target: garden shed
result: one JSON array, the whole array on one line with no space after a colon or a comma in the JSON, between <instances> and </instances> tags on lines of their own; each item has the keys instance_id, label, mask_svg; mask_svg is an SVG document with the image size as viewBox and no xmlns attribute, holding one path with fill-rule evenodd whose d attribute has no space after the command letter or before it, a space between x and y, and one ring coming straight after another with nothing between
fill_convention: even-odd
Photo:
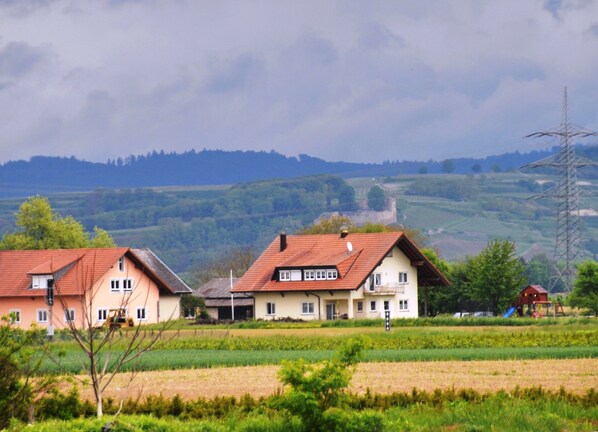
<instances>
[{"instance_id":1,"label":"garden shed","mask_svg":"<svg viewBox=\"0 0 598 432\"><path fill-rule=\"evenodd\" d=\"M234 293L231 300L231 286L236 285L238 278L221 278L213 278L199 288L192 294L203 298L205 302L207 310L211 318L221 320L228 320L232 319L232 312L234 307L234 320L244 320L253 318L253 308L254 302L252 294L238 293Z\"/></svg>"}]
</instances>

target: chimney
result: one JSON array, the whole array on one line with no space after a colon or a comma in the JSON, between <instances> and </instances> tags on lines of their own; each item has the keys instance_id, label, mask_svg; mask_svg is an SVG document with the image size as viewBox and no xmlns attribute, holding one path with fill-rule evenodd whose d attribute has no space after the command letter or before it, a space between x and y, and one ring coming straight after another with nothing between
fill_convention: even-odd
<instances>
[{"instance_id":1,"label":"chimney","mask_svg":"<svg viewBox=\"0 0 598 432\"><path fill-rule=\"evenodd\" d=\"M280 252L284 251L287 247L287 238L286 233L282 232L281 234L280 232Z\"/></svg>"},{"instance_id":2,"label":"chimney","mask_svg":"<svg viewBox=\"0 0 598 432\"><path fill-rule=\"evenodd\" d=\"M349 233L347 229L343 229L340 234L340 237L343 238L347 237L347 236Z\"/></svg>"}]
</instances>

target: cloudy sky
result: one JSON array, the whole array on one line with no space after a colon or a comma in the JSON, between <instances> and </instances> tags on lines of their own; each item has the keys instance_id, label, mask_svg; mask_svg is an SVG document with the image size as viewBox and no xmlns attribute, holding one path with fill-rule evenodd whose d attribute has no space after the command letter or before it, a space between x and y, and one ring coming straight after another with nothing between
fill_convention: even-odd
<instances>
[{"instance_id":1,"label":"cloudy sky","mask_svg":"<svg viewBox=\"0 0 598 432\"><path fill-rule=\"evenodd\" d=\"M72 156L95 161L158 150L183 152L190 149L273 150L290 156L303 153L333 161L436 160L464 156L482 157L487 155L544 148L556 143L521 139L525 134L560 125L563 89L567 85L572 122L598 131L598 0L426 0L422 1L368 0L235 1L181 0L0 0L0 163L40 155Z\"/></svg>"}]
</instances>

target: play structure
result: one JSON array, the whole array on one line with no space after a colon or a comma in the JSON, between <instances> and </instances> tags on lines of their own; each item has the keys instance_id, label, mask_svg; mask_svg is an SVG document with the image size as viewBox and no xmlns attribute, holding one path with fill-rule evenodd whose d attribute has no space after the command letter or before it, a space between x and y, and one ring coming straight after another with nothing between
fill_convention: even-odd
<instances>
[{"instance_id":1,"label":"play structure","mask_svg":"<svg viewBox=\"0 0 598 432\"><path fill-rule=\"evenodd\" d=\"M548 299L548 293L541 285L529 285L520 292L515 302L503 316L505 318L509 318L516 312L518 316L522 317L525 316L537 318L551 316L556 317L558 313L564 315L563 309L560 302L554 303Z\"/></svg>"}]
</instances>

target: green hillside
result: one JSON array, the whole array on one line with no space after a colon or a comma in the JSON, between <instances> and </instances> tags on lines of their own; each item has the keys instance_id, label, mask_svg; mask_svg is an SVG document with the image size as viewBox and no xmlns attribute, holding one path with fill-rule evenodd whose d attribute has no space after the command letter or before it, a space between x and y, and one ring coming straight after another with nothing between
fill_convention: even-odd
<instances>
[{"instance_id":1,"label":"green hillside","mask_svg":"<svg viewBox=\"0 0 598 432\"><path fill-rule=\"evenodd\" d=\"M430 245L438 249L442 257L451 261L478 253L490 239L500 238L515 241L520 254L528 258L539 253L552 254L556 227L556 204L550 200L528 200L556 179L546 175L514 173L494 173L473 176L457 175L403 175L395 177L347 179L331 176L323 176L259 182L230 186L165 187L53 194L49 196L53 209L63 216L72 215L90 230L96 225L108 230L118 244L136 247L150 247L170 266L189 280L193 271L235 249L248 247L259 253L280 231L293 233L313 223L321 213L335 211L345 212L355 208L355 200L365 203L369 189L376 184L382 187L388 197L396 198L398 224L421 230L427 237ZM598 216L582 217L584 246L588 257L598 257ZM23 199L2 199L0 203L0 233L14 230L14 215ZM583 190L595 195L580 198L580 208L598 210L598 182L584 180Z\"/></svg>"},{"instance_id":2,"label":"green hillside","mask_svg":"<svg viewBox=\"0 0 598 432\"><path fill-rule=\"evenodd\" d=\"M437 248L443 257L449 260L455 260L480 251L489 239L500 238L515 241L520 254L529 257L542 252L549 254L553 253L556 228L556 203L550 199L528 199L542 192L542 188L556 181L556 177L515 173L494 173L473 176L445 175L409 175L380 179L357 179L347 181L355 188L357 197L363 197L372 186L377 184L383 188L387 195L397 199L398 223L421 230L427 234L431 246ZM582 217L582 240L588 257L598 257L598 214ZM580 196L580 208L598 210L598 182L583 180L581 188L585 195L591 192L594 196ZM456 197L429 196L438 193L438 185L455 182ZM430 195L412 194L420 182L431 182Z\"/></svg>"}]
</instances>

